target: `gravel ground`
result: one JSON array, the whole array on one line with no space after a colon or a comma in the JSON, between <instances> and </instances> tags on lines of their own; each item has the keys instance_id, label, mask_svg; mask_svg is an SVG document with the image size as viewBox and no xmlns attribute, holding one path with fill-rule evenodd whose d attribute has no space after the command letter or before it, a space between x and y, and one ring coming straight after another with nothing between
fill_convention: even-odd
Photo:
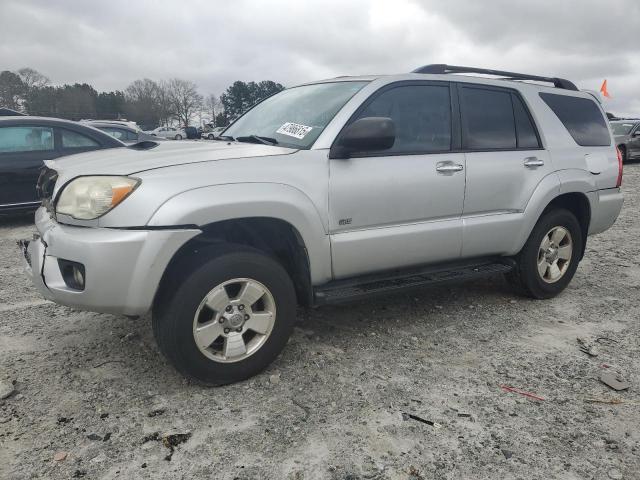
<instances>
[{"instance_id":1,"label":"gravel ground","mask_svg":"<svg viewBox=\"0 0 640 480\"><path fill-rule=\"evenodd\" d=\"M625 205L619 221L608 232L589 239L587 253L571 285L561 296L545 302L515 297L502 277L344 306L300 312L297 328L282 356L264 373L248 381L223 388L204 388L184 380L161 357L153 341L149 318L134 320L102 314L79 312L42 300L22 274L15 239L31 236L30 218L0 220L0 386L15 391L0 403L0 479L58 478L375 479L640 479L640 322L640 164L625 166ZM632 384L628 391L614 392L598 380L603 372L619 372ZM577 336L598 348L595 358L581 351ZM533 393L539 400L501 389L502 384Z\"/></svg>"}]
</instances>

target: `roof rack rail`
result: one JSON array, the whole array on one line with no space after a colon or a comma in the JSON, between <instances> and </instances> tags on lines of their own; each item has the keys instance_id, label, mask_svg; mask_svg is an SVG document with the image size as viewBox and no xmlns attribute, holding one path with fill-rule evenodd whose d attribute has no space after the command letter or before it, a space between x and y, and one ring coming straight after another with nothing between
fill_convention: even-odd
<instances>
[{"instance_id":1,"label":"roof rack rail","mask_svg":"<svg viewBox=\"0 0 640 480\"><path fill-rule=\"evenodd\" d=\"M507 80L530 80L551 83L557 88L578 91L578 89L574 83L565 79L554 77L546 77L519 73L504 71L487 69L472 67L458 66L443 64L430 64L418 68L412 71L412 73L433 74L466 73L474 73L492 75L502 77Z\"/></svg>"}]
</instances>

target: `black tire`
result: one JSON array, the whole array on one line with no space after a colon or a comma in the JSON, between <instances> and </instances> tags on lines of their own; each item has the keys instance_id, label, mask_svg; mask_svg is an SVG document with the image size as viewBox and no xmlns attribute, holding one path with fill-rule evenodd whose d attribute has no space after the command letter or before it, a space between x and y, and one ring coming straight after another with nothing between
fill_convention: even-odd
<instances>
[{"instance_id":1,"label":"black tire","mask_svg":"<svg viewBox=\"0 0 640 480\"><path fill-rule=\"evenodd\" d=\"M293 329L296 316L296 296L293 284L285 269L276 261L258 250L242 246L224 245L203 263L201 259L193 257L186 262L186 269L173 284L160 293L164 296L154 308L152 319L154 334L160 350L173 366L184 375L209 385L222 385L240 381L257 374L269 365L284 348ZM270 334L263 345L251 355L234 363L222 363L212 360L203 354L195 343L193 332L194 315L204 297L214 288L224 282L234 278L250 278L258 281L268 288L276 303L276 319Z\"/></svg>"},{"instance_id":2,"label":"black tire","mask_svg":"<svg viewBox=\"0 0 640 480\"><path fill-rule=\"evenodd\" d=\"M213 134L209 134L208 137L209 140L214 140L214 138L215 138Z\"/></svg>"},{"instance_id":3,"label":"black tire","mask_svg":"<svg viewBox=\"0 0 640 480\"><path fill-rule=\"evenodd\" d=\"M565 209L555 209L547 212L539 219L523 248L515 258L517 266L506 277L519 293L535 299L546 299L554 297L564 290L573 277L577 269L582 253L584 242L582 230L574 214ZM563 227L569 231L573 244L571 257L566 270L560 279L552 283L548 283L543 280L538 270L538 255L543 237L554 227Z\"/></svg>"},{"instance_id":4,"label":"black tire","mask_svg":"<svg viewBox=\"0 0 640 480\"><path fill-rule=\"evenodd\" d=\"M618 146L619 151L620 151L623 164L628 162L627 154L627 151L625 146L623 145L619 145L621 146Z\"/></svg>"},{"instance_id":5,"label":"black tire","mask_svg":"<svg viewBox=\"0 0 640 480\"><path fill-rule=\"evenodd\" d=\"M175 137L175 140L182 140L183 137L179 134L178 133Z\"/></svg>"}]
</instances>

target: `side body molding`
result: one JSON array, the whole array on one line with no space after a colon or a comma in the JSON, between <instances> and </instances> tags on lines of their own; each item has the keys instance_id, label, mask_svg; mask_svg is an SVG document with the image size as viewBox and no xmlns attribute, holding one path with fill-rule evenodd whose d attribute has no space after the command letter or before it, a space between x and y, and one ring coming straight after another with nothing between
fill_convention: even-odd
<instances>
[{"instance_id":1,"label":"side body molding","mask_svg":"<svg viewBox=\"0 0 640 480\"><path fill-rule=\"evenodd\" d=\"M286 184L270 183L235 183L203 187L181 193L171 198L159 207L148 222L148 226L191 225L202 226L221 221L239 218L258 217L276 218L288 222L297 230L305 244L309 258L312 284L316 285L328 282L331 278L331 258L326 216L321 214L309 197L296 188Z\"/></svg>"}]
</instances>

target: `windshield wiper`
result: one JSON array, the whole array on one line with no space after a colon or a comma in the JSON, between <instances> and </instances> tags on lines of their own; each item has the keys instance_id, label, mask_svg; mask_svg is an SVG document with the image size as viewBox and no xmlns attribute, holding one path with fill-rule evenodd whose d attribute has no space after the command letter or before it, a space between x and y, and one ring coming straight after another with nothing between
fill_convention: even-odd
<instances>
[{"instance_id":1,"label":"windshield wiper","mask_svg":"<svg viewBox=\"0 0 640 480\"><path fill-rule=\"evenodd\" d=\"M243 142L256 143L260 143L268 145L275 145L279 143L276 139L269 137L254 135L249 135L247 136L242 136L236 137L235 141Z\"/></svg>"}]
</instances>

